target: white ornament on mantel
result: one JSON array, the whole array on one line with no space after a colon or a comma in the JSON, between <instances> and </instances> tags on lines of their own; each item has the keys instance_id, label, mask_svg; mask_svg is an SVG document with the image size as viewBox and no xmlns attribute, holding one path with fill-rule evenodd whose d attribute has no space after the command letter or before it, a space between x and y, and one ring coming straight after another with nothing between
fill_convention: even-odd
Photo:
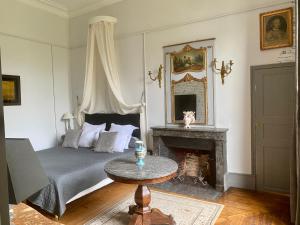
<instances>
[{"instance_id":1,"label":"white ornament on mantel","mask_svg":"<svg viewBox=\"0 0 300 225\"><path fill-rule=\"evenodd\" d=\"M183 114L184 114L184 118L183 120L185 125L184 128L191 128L190 124L194 123L195 121L195 112L191 111L184 111Z\"/></svg>"}]
</instances>

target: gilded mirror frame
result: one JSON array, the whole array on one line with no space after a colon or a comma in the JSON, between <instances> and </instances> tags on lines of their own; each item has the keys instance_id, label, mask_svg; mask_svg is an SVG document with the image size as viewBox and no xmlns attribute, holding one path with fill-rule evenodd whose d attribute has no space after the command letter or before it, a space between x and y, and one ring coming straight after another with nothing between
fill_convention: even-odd
<instances>
[{"instance_id":1,"label":"gilded mirror frame","mask_svg":"<svg viewBox=\"0 0 300 225\"><path fill-rule=\"evenodd\" d=\"M204 113L205 119L204 117L204 122L201 122L198 120L195 121L195 124L206 125L207 125L208 117L208 107L207 100L208 102L207 95L207 78L206 76L200 79L198 78L193 77L190 73L187 73L183 78L177 81L173 80L172 79L171 90L171 111L172 123L177 124L183 123L183 120L176 120L175 117L175 88L176 84L187 82L200 82L204 87Z\"/></svg>"}]
</instances>

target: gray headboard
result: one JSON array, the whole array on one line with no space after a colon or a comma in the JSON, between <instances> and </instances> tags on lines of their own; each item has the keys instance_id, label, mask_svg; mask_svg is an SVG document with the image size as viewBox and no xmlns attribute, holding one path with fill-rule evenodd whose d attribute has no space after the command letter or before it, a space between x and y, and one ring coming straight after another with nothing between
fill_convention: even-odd
<instances>
[{"instance_id":1,"label":"gray headboard","mask_svg":"<svg viewBox=\"0 0 300 225\"><path fill-rule=\"evenodd\" d=\"M139 138L141 138L140 125L140 114L130 114L122 115L114 113L99 113L95 114L85 114L85 121L88 123L95 125L106 123L106 128L107 132L110 128L112 122L113 123L122 125L126 125L130 124L134 126L140 128L135 130L134 129L133 136Z\"/></svg>"}]
</instances>

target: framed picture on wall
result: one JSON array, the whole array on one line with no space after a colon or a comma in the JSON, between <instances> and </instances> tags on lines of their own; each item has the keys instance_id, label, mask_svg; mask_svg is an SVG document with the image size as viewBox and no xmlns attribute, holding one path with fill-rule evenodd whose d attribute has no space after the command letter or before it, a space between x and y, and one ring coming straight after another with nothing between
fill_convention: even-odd
<instances>
[{"instance_id":1,"label":"framed picture on wall","mask_svg":"<svg viewBox=\"0 0 300 225\"><path fill-rule=\"evenodd\" d=\"M201 48L197 49L190 46L191 45L187 45L179 52L177 52L171 53L172 59L172 72L175 74L180 74L184 72L200 72L206 69L206 48Z\"/></svg>"},{"instance_id":2,"label":"framed picture on wall","mask_svg":"<svg viewBox=\"0 0 300 225\"><path fill-rule=\"evenodd\" d=\"M289 47L293 45L293 8L285 8L287 9L282 9L274 11L264 13L260 14L260 44L261 50L273 49L276 48Z\"/></svg>"},{"instance_id":3,"label":"framed picture on wall","mask_svg":"<svg viewBox=\"0 0 300 225\"><path fill-rule=\"evenodd\" d=\"M3 102L4 106L19 105L21 105L21 95L20 80L20 76L6 75L2 75L2 88Z\"/></svg>"}]
</instances>

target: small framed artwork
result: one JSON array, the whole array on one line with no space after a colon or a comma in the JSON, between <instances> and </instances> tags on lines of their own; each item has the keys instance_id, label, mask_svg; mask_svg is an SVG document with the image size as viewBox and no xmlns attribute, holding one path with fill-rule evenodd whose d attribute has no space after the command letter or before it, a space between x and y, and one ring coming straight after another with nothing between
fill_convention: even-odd
<instances>
[{"instance_id":1,"label":"small framed artwork","mask_svg":"<svg viewBox=\"0 0 300 225\"><path fill-rule=\"evenodd\" d=\"M21 105L21 95L20 80L20 76L6 75L2 75L2 88L3 102L4 106L19 105Z\"/></svg>"},{"instance_id":2,"label":"small framed artwork","mask_svg":"<svg viewBox=\"0 0 300 225\"><path fill-rule=\"evenodd\" d=\"M285 8L287 9L282 9L274 11L264 13L260 14L260 44L261 50L273 49L276 48L289 47L293 45L293 8Z\"/></svg>"}]
</instances>

